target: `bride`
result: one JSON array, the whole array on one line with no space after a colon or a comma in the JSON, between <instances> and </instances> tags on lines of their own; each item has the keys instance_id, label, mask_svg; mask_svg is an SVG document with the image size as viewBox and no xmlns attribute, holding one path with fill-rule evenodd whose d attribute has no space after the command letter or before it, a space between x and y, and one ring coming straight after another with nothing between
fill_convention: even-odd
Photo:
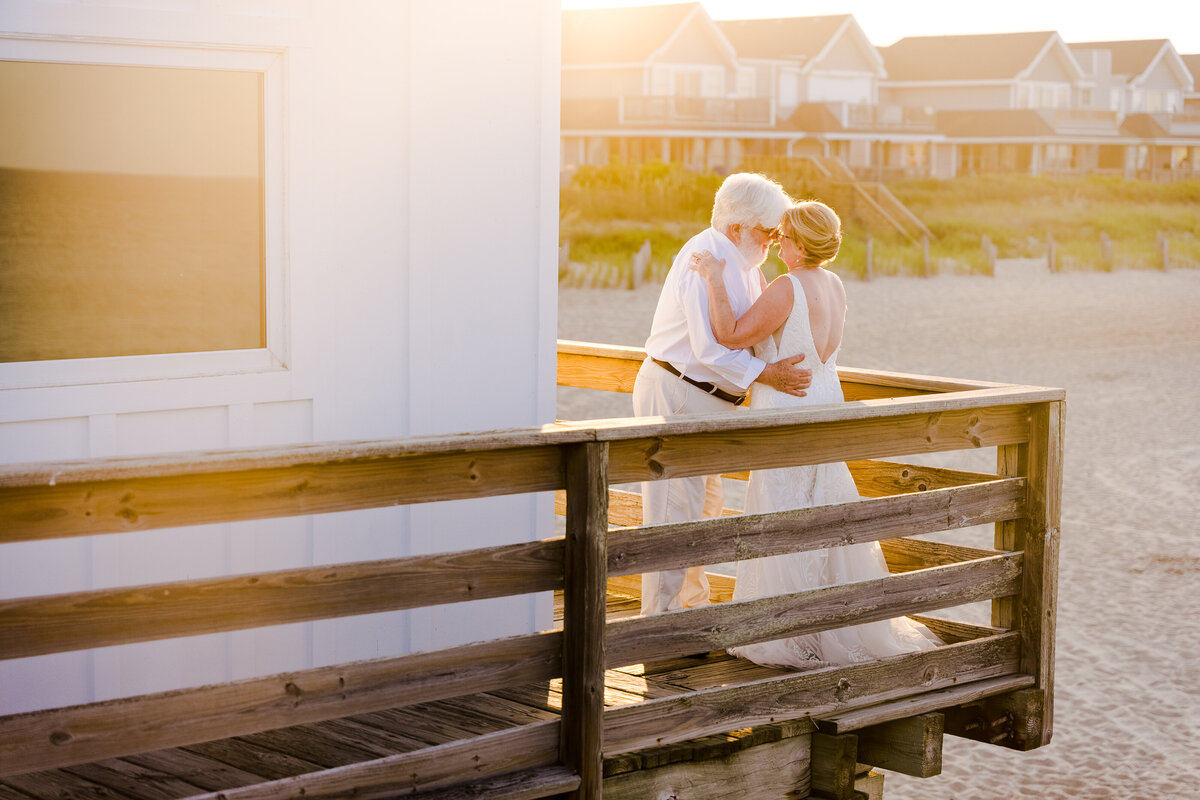
<instances>
[{"instance_id":1,"label":"bride","mask_svg":"<svg viewBox=\"0 0 1200 800\"><path fill-rule=\"evenodd\" d=\"M844 402L835 362L842 339L847 303L840 277L824 268L840 251L841 221L833 210L820 202L807 201L794 204L784 215L777 235L788 272L774 280L746 313L735 319L722 278L723 262L706 251L692 256L690 267L705 276L709 288L710 322L718 342L732 350L753 346L754 355L768 362L804 353L804 365L812 371L812 383L805 397L789 396L761 384L753 387L751 409L776 408ZM729 653L766 665L809 669L836 664L866 661L932 647L940 643L924 626L900 618L731 648ZM733 600L742 600L882 577L889 574L878 542L871 542L739 562ZM843 462L752 471L747 491L746 513L759 513L856 501L860 499L847 465Z\"/></svg>"}]
</instances>

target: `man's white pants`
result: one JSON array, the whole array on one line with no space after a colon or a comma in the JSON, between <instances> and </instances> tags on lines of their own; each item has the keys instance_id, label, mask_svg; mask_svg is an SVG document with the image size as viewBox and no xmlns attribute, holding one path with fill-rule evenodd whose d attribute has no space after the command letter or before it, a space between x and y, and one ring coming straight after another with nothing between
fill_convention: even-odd
<instances>
[{"instance_id":1,"label":"man's white pants","mask_svg":"<svg viewBox=\"0 0 1200 800\"><path fill-rule=\"evenodd\" d=\"M719 515L723 505L723 494L720 475L642 482L643 524L689 521ZM671 416L683 414L731 413L737 410L735 406L708 394L670 373L647 358L638 373L633 391L633 408L636 416ZM685 569L643 573L641 611L646 614L704 605L709 602L709 587L703 564Z\"/></svg>"}]
</instances>

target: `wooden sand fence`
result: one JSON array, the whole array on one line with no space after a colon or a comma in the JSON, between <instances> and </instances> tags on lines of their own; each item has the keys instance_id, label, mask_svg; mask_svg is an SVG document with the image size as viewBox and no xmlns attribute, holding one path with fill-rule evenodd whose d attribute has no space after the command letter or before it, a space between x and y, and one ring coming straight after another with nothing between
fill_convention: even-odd
<instances>
[{"instance_id":1,"label":"wooden sand fence","mask_svg":"<svg viewBox=\"0 0 1200 800\"><path fill-rule=\"evenodd\" d=\"M565 537L458 552L0 601L0 658L12 658L561 589L563 628L445 649L130 698L0 717L0 796L23 797L3 776L51 776L70 765L108 765L136 753L187 754L170 748L561 678L562 716L346 765L249 783L246 777L198 796L229 799L357 797L601 797L604 757L785 720L808 721L830 736L994 697L1008 699L1003 731L946 712L946 729L1028 750L1050 739L1063 392L1055 389L976 383L842 369L846 405L685 418L599 420L477 434L8 466L0 469L0 544L530 492L560 491L566 518ZM928 620L947 645L894 658L734 684L604 709L605 669L943 608L988 598L994 603L991 627ZM883 579L606 623L606 580L618 576L884 539L894 574ZM863 502L642 528L610 526L610 495L627 520L637 500L609 490L610 484L833 461L850 460ZM559 384L628 392L643 355L640 350L563 342L559 348ZM880 457L997 446L997 474L977 474L888 462ZM984 523L996 523L996 548L984 551L909 537Z\"/></svg>"}]
</instances>

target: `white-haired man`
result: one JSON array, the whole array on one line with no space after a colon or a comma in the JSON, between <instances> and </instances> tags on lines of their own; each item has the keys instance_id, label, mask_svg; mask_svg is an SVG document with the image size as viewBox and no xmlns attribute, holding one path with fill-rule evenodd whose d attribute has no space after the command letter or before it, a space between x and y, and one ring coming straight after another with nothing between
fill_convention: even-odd
<instances>
[{"instance_id":1,"label":"white-haired man","mask_svg":"<svg viewBox=\"0 0 1200 800\"><path fill-rule=\"evenodd\" d=\"M780 185L758 174L734 173L725 179L715 196L710 227L687 242L676 257L665 281L645 346L648 356L637 375L633 395L634 414L645 416L732 412L743 403L751 383L758 381L785 392L802 396L811 382L811 372L796 366L803 355L768 364L744 350L730 350L717 343L709 322L707 285L703 276L687 267L692 254L707 250L726 263L723 277L736 316L745 313L762 292L766 282L760 270L784 213L792 202ZM643 524L686 521L719 514L723 501L718 475L643 482ZM709 586L702 566L643 574L642 613L647 614L708 604Z\"/></svg>"}]
</instances>

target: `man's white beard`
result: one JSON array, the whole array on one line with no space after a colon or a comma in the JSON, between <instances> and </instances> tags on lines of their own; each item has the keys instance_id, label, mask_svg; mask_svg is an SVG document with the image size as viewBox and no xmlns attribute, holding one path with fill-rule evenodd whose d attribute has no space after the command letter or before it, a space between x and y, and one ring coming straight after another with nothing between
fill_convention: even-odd
<instances>
[{"instance_id":1,"label":"man's white beard","mask_svg":"<svg viewBox=\"0 0 1200 800\"><path fill-rule=\"evenodd\" d=\"M759 247L748 243L745 243L737 246L739 251L747 263L755 267L761 267L765 262L769 254L769 247L761 251Z\"/></svg>"}]
</instances>

